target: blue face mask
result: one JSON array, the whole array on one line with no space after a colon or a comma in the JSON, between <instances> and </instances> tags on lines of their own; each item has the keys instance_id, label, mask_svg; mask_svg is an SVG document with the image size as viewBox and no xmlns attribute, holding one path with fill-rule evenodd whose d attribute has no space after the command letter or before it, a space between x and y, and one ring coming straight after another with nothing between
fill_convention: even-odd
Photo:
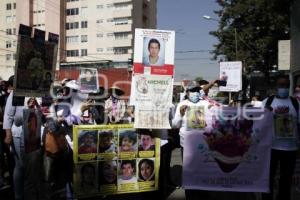
<instances>
[{"instance_id":1,"label":"blue face mask","mask_svg":"<svg viewBox=\"0 0 300 200\"><path fill-rule=\"evenodd\" d=\"M289 95L289 88L278 88L277 93L278 97L283 98L287 98Z\"/></svg>"},{"instance_id":2,"label":"blue face mask","mask_svg":"<svg viewBox=\"0 0 300 200\"><path fill-rule=\"evenodd\" d=\"M200 96L199 92L190 92L189 95L189 100L194 103L196 103L200 100Z\"/></svg>"}]
</instances>

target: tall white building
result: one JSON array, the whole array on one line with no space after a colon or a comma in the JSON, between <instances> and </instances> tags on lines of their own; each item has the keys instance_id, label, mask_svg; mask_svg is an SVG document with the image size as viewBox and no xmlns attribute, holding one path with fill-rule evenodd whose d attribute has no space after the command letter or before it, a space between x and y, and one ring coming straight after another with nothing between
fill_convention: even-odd
<instances>
[{"instance_id":1,"label":"tall white building","mask_svg":"<svg viewBox=\"0 0 300 200\"><path fill-rule=\"evenodd\" d=\"M15 60L14 59L18 29L20 23L60 35L59 53L58 61L61 67L100 67L106 65L117 67L128 67L128 61L133 58L133 40L135 28L156 28L157 0L59 0L0 0L0 76L6 80L14 71Z\"/></svg>"}]
</instances>

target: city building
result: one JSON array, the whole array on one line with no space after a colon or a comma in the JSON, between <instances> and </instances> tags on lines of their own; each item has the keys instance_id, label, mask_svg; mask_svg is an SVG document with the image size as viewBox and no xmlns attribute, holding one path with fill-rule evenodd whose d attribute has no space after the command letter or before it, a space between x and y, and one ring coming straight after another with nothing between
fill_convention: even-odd
<instances>
[{"instance_id":1,"label":"city building","mask_svg":"<svg viewBox=\"0 0 300 200\"><path fill-rule=\"evenodd\" d=\"M293 81L292 87L295 87L296 85L300 85L300 55L299 57L300 51L300 1L292 1L291 10L291 59L290 61L291 65L292 83Z\"/></svg>"},{"instance_id":2,"label":"city building","mask_svg":"<svg viewBox=\"0 0 300 200\"><path fill-rule=\"evenodd\" d=\"M7 79L14 71L18 27L20 23L49 32L59 34L60 38L57 70L59 66L63 68L94 67L124 67L128 68L133 57L134 28L156 28L157 0L63 0L59 1L49 0L1 0L0 5L0 24L1 28L0 35L0 73L3 79Z\"/></svg>"}]
</instances>

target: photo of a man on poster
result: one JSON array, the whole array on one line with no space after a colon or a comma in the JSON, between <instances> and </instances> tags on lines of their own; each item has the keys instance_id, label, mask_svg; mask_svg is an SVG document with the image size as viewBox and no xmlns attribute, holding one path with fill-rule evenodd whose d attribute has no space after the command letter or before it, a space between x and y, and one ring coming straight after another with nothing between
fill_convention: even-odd
<instances>
[{"instance_id":1,"label":"photo of a man on poster","mask_svg":"<svg viewBox=\"0 0 300 200\"><path fill-rule=\"evenodd\" d=\"M153 137L152 136L152 135L145 133L141 133L139 139L140 137L138 150L141 151L154 151L155 149L155 141Z\"/></svg>"},{"instance_id":2,"label":"photo of a man on poster","mask_svg":"<svg viewBox=\"0 0 300 200\"><path fill-rule=\"evenodd\" d=\"M124 160L120 162L120 175L118 180L118 184L135 183L137 182L136 173L136 161L134 160Z\"/></svg>"},{"instance_id":3,"label":"photo of a man on poster","mask_svg":"<svg viewBox=\"0 0 300 200\"><path fill-rule=\"evenodd\" d=\"M143 65L148 66L163 66L165 63L165 47L164 42L160 39L155 38L151 38L145 37L144 40L143 59Z\"/></svg>"},{"instance_id":4,"label":"photo of a man on poster","mask_svg":"<svg viewBox=\"0 0 300 200\"><path fill-rule=\"evenodd\" d=\"M83 92L90 93L97 92L98 88L97 71L97 69L83 69L81 70L80 71L80 90Z\"/></svg>"}]
</instances>

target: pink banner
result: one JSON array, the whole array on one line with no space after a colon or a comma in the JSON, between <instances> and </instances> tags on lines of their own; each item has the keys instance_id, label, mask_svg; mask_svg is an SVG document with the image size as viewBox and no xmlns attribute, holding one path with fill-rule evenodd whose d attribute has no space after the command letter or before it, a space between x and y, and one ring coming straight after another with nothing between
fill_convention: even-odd
<instances>
[{"instance_id":1,"label":"pink banner","mask_svg":"<svg viewBox=\"0 0 300 200\"><path fill-rule=\"evenodd\" d=\"M225 109L210 110L209 113L205 113L206 125L205 130L200 132L194 131L186 134L184 142L183 186L187 189L196 189L214 191L260 192L268 192L269 188L268 184L269 180L269 168L271 144L272 135L267 133L272 133L273 126L272 125L273 116L271 112L255 109L251 109L223 108Z\"/></svg>"}]
</instances>

